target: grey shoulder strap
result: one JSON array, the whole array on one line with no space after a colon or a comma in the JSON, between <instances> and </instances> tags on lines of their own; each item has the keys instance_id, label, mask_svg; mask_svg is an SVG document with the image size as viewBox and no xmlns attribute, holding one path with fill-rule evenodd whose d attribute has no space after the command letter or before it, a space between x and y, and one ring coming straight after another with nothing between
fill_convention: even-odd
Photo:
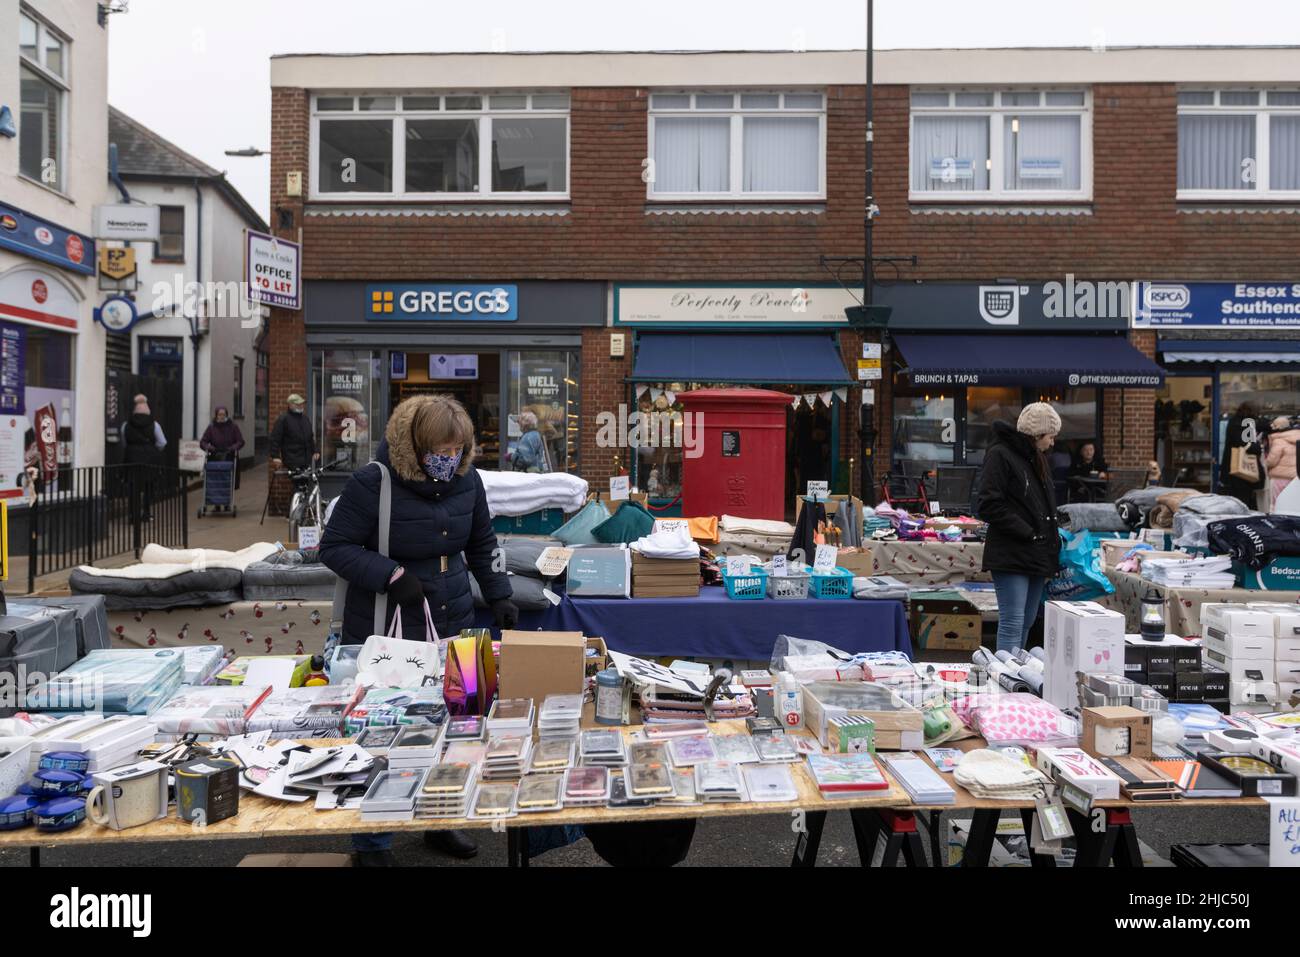
<instances>
[{"instance_id":1,"label":"grey shoulder strap","mask_svg":"<svg viewBox=\"0 0 1300 957\"><path fill-rule=\"evenodd\" d=\"M384 465L376 461L371 463L379 468L381 480L378 521L378 552L383 555L388 556L391 524L391 502L392 494L390 473ZM342 629L348 584L343 578L336 576L331 613L331 629L340 634ZM372 634L383 634L386 626L387 599L385 594L380 593L376 595L375 608L375 628Z\"/></svg>"}]
</instances>

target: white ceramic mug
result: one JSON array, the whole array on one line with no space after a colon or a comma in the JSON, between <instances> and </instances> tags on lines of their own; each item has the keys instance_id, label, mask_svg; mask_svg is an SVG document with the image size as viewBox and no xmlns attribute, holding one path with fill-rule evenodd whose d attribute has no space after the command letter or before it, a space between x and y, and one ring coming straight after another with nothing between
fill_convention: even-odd
<instances>
[{"instance_id":1,"label":"white ceramic mug","mask_svg":"<svg viewBox=\"0 0 1300 957\"><path fill-rule=\"evenodd\" d=\"M121 830L146 824L159 816L159 786L156 774L143 774L115 782L107 787L97 784L87 796L87 812L92 821L115 830Z\"/></svg>"}]
</instances>

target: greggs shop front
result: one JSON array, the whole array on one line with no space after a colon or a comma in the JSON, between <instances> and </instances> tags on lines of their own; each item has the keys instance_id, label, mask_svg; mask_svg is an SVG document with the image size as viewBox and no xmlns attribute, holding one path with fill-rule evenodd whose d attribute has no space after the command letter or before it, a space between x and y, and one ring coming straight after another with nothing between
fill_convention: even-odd
<instances>
[{"instance_id":1,"label":"greggs shop front","mask_svg":"<svg viewBox=\"0 0 1300 957\"><path fill-rule=\"evenodd\" d=\"M521 416L528 411L536 417L550 471L578 472L581 328L604 325L605 284L576 282L488 282L437 282L421 283L308 281L304 284L306 337L309 356L308 403L324 463L339 462L338 473L354 471L374 457L391 409L408 396L434 392L452 394L465 405L474 421L481 446L479 468L509 469L512 452L522 435Z\"/></svg>"}]
</instances>

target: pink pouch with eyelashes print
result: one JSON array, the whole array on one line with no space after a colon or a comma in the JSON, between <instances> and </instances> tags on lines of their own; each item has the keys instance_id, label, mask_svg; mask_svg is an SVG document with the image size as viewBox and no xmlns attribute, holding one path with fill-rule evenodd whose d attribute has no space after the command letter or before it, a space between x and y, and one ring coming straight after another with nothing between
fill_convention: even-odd
<instances>
[{"instance_id":1,"label":"pink pouch with eyelashes print","mask_svg":"<svg viewBox=\"0 0 1300 957\"><path fill-rule=\"evenodd\" d=\"M427 601L423 604L426 626L426 640L422 642L402 639L401 606L396 609L387 635L370 635L363 645L357 660L357 682L368 687L389 688L417 688L438 683L441 677L441 665L438 637Z\"/></svg>"}]
</instances>

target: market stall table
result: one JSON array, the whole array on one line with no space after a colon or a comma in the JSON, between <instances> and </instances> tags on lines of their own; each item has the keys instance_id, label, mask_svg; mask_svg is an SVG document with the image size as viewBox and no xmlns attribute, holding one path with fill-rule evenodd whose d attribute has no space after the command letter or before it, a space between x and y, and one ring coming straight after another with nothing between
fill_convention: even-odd
<instances>
[{"instance_id":1,"label":"market stall table","mask_svg":"<svg viewBox=\"0 0 1300 957\"><path fill-rule=\"evenodd\" d=\"M1164 600L1166 628L1169 633L1185 637L1201 637L1200 607L1205 603L1275 602L1288 604L1300 601L1300 592L1292 591L1255 590L1241 588L1219 589L1168 586L1151 582L1136 574L1112 569L1106 569L1105 575L1115 586L1115 592L1100 599L1098 603L1125 614L1127 631L1134 633L1140 631L1141 600L1151 588Z\"/></svg>"},{"instance_id":2,"label":"market stall table","mask_svg":"<svg viewBox=\"0 0 1300 957\"><path fill-rule=\"evenodd\" d=\"M948 542L938 541L894 541L868 541L862 546L863 560L870 556L870 572L863 566L867 563L853 565L850 569L857 575L873 575L894 577L906 583L931 586L966 581L991 581L991 575L981 570L984 544L977 541Z\"/></svg>"},{"instance_id":3,"label":"market stall table","mask_svg":"<svg viewBox=\"0 0 1300 957\"><path fill-rule=\"evenodd\" d=\"M610 649L642 657L671 656L742 660L768 660L778 635L813 638L846 652L900 651L911 656L912 651L904 605L898 600L823 600L729 599L722 587L704 587L697 597L634 599L562 597L560 603L543 612L521 612L518 628L576 632L603 637ZM475 624L490 625L490 612L480 611Z\"/></svg>"}]
</instances>

